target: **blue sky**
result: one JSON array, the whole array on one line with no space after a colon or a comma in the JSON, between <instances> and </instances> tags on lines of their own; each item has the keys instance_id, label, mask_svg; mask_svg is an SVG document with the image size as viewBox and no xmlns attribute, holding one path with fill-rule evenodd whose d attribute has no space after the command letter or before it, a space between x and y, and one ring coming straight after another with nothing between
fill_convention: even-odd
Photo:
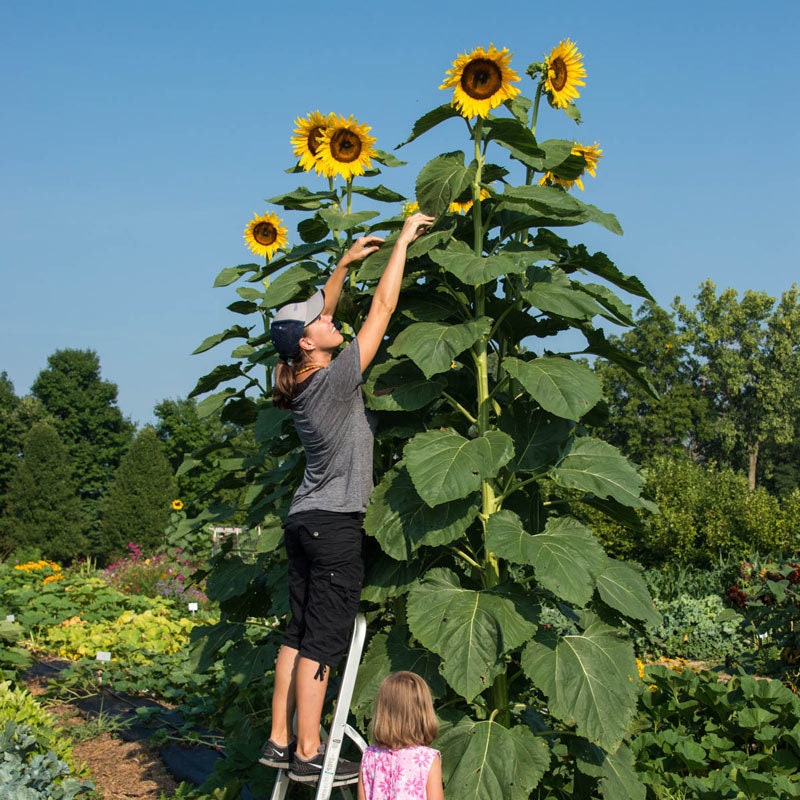
<instances>
[{"instance_id":1,"label":"blue sky","mask_svg":"<svg viewBox=\"0 0 800 800\"><path fill-rule=\"evenodd\" d=\"M187 396L200 376L228 356L223 346L201 356L189 355L206 336L242 320L225 309L237 296L211 285L220 268L254 260L242 242L244 224L267 208L263 200L317 179L284 173L294 162L289 141L295 119L317 109L354 116L371 126L380 148L389 151L407 137L416 118L450 98L438 86L456 56L478 46L509 47L519 74L565 37L578 43L589 75L578 104L585 121L579 128L556 112L541 113L538 135L598 141L605 152L595 180L588 178L583 199L617 215L626 233L620 238L598 227L570 228L567 237L608 253L623 272L639 276L661 304L691 299L701 281L710 277L720 288L759 289L776 297L798 279L798 154L800 4L794 0L677 2L540 3L525 1L380 4L295 3L192 0L38 0L0 0L0 371L6 370L19 396L25 394L50 354L61 348L91 348L99 353L103 377L118 384L121 411L140 425L153 421L152 407L162 399ZM460 123L453 121L397 152L409 165L371 180L412 195L416 173L434 154L466 146ZM287 215L291 234L300 216Z\"/></svg>"}]
</instances>

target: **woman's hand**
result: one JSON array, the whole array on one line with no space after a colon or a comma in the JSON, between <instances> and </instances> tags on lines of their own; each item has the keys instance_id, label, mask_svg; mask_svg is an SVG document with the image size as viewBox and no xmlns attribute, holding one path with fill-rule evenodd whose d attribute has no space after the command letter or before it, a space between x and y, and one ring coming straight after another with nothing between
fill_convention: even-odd
<instances>
[{"instance_id":1,"label":"woman's hand","mask_svg":"<svg viewBox=\"0 0 800 800\"><path fill-rule=\"evenodd\" d=\"M406 219L397 240L398 243L403 243L407 245L414 241L421 235L426 232L426 229L433 224L435 218L424 214L419 211Z\"/></svg>"},{"instance_id":2,"label":"woman's hand","mask_svg":"<svg viewBox=\"0 0 800 800\"><path fill-rule=\"evenodd\" d=\"M350 263L362 260L371 254L377 251L384 242L383 238L376 236L366 236L356 239L343 258L341 262Z\"/></svg>"}]
</instances>

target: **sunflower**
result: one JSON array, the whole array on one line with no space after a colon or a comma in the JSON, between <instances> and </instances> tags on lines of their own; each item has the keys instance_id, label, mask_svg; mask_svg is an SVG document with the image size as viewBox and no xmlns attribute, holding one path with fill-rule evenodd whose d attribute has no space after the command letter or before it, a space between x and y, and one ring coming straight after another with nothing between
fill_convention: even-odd
<instances>
[{"instance_id":1,"label":"sunflower","mask_svg":"<svg viewBox=\"0 0 800 800\"><path fill-rule=\"evenodd\" d=\"M272 257L277 250L286 246L288 242L287 235L287 229L276 214L268 212L261 216L255 215L244 230L244 238L247 245L253 253L264 256L268 259Z\"/></svg>"},{"instance_id":2,"label":"sunflower","mask_svg":"<svg viewBox=\"0 0 800 800\"><path fill-rule=\"evenodd\" d=\"M455 88L451 104L457 108L463 117L468 118L476 116L487 117L490 111L518 94L520 90L509 83L521 80L517 73L509 67L511 53L505 48L497 50L492 43L487 51L480 46L468 54L460 54L453 64L453 68L447 71L445 80L440 89Z\"/></svg>"},{"instance_id":3,"label":"sunflower","mask_svg":"<svg viewBox=\"0 0 800 800\"><path fill-rule=\"evenodd\" d=\"M419 211L419 203L416 201L410 201L403 203L401 210L401 214L403 218L407 218Z\"/></svg>"},{"instance_id":4,"label":"sunflower","mask_svg":"<svg viewBox=\"0 0 800 800\"><path fill-rule=\"evenodd\" d=\"M583 170L593 177L596 177L596 168L597 164L602 157L603 152L597 142L592 145L586 146L581 144L575 143L571 150L571 156L579 156L584 162ZM568 179L559 177L552 171L546 171L539 181L539 185L560 185L569 190L573 185L577 185L582 192L584 190L581 174L572 179Z\"/></svg>"},{"instance_id":5,"label":"sunflower","mask_svg":"<svg viewBox=\"0 0 800 800\"><path fill-rule=\"evenodd\" d=\"M586 70L583 65L581 53L577 49L577 45L567 39L560 42L545 59L544 87L551 105L556 108L564 108L572 103L580 95L576 87L585 85Z\"/></svg>"},{"instance_id":6,"label":"sunflower","mask_svg":"<svg viewBox=\"0 0 800 800\"><path fill-rule=\"evenodd\" d=\"M375 154L373 147L377 139L367 134L372 129L368 126L359 124L352 116L348 118L333 114L329 119L329 125L321 134L317 142L317 158L319 162L319 171L327 177L332 178L340 175L346 180L350 180L354 175L363 175L366 169L371 169L372 165L370 160Z\"/></svg>"},{"instance_id":7,"label":"sunflower","mask_svg":"<svg viewBox=\"0 0 800 800\"><path fill-rule=\"evenodd\" d=\"M454 201L449 204L448 210L453 213L465 214L473 207L473 201L471 198L463 202ZM487 199L490 195L489 191L483 187L480 192L480 196L481 200Z\"/></svg>"},{"instance_id":8,"label":"sunflower","mask_svg":"<svg viewBox=\"0 0 800 800\"><path fill-rule=\"evenodd\" d=\"M173 510L178 511L182 510L184 505L181 499L176 499L174 500L173 500L171 505Z\"/></svg>"},{"instance_id":9,"label":"sunflower","mask_svg":"<svg viewBox=\"0 0 800 800\"><path fill-rule=\"evenodd\" d=\"M294 134L291 139L294 155L300 159L299 164L306 172L315 169L317 173L322 173L317 157L320 137L325 130L335 122L335 114L322 115L319 111L313 111L305 119L299 118L295 120Z\"/></svg>"}]
</instances>

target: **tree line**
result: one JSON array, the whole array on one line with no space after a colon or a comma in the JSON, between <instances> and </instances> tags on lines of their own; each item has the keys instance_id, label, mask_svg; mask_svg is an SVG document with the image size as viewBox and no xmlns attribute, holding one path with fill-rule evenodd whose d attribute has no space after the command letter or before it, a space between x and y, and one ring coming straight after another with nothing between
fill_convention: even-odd
<instances>
[{"instance_id":1,"label":"tree line","mask_svg":"<svg viewBox=\"0 0 800 800\"><path fill-rule=\"evenodd\" d=\"M163 544L165 528L177 506L190 514L198 513L200 503L207 502L221 476L210 461L185 474L177 474L185 455L244 436L237 426L223 422L218 414L200 418L194 399L166 399L155 406L156 424L138 429L117 405L118 386L102 378L99 358L93 350L63 349L52 354L26 396L18 396L6 372L0 372L0 558L16 552L24 558L40 556L66 562L89 556L102 565L125 553L130 541L150 551ZM219 489L216 496L226 497L226 489Z\"/></svg>"},{"instance_id":2,"label":"tree line","mask_svg":"<svg viewBox=\"0 0 800 800\"><path fill-rule=\"evenodd\" d=\"M644 561L664 559L707 560L715 549L726 552L732 540L774 550L794 545L800 523L800 296L795 285L775 299L760 291L718 291L709 280L701 284L692 307L677 297L668 310L648 301L638 310L636 327L608 340L617 354L616 360L597 360L593 367L603 383L605 400L585 420L594 432L647 469L649 491L663 509L659 518L631 520L629 527L592 521L612 552ZM51 355L26 396L18 397L5 371L0 374L0 557L25 548L62 561L88 556L104 563L123 553L129 541L151 548L161 545L175 500L192 517L214 504L236 505L246 487L230 464L256 451L255 432L245 419L229 419L217 409L205 414L193 397L161 400L154 408L155 424L138 429L117 406L117 385L102 379L99 358L93 350L64 349ZM630 375L630 359L641 363L636 379Z\"/></svg>"}]
</instances>

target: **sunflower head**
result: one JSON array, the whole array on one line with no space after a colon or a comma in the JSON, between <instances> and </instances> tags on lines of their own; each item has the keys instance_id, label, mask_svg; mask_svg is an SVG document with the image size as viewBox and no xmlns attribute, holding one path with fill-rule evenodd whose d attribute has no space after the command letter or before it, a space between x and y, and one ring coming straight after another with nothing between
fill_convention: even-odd
<instances>
[{"instance_id":1,"label":"sunflower head","mask_svg":"<svg viewBox=\"0 0 800 800\"><path fill-rule=\"evenodd\" d=\"M454 94L451 102L465 119L477 116L487 117L490 111L518 94L520 90L510 84L520 80L519 75L509 67L511 54L506 47L498 51L493 44L487 50L479 46L468 54L460 54L454 62L452 69L448 70L444 81L440 89L454 88Z\"/></svg>"},{"instance_id":2,"label":"sunflower head","mask_svg":"<svg viewBox=\"0 0 800 800\"><path fill-rule=\"evenodd\" d=\"M294 134L291 139L294 155L299 158L299 164L306 171L313 169L318 173L322 173L318 159L319 142L323 132L335 121L335 114L322 115L318 110L307 115L305 119L299 118L295 120Z\"/></svg>"},{"instance_id":3,"label":"sunflower head","mask_svg":"<svg viewBox=\"0 0 800 800\"><path fill-rule=\"evenodd\" d=\"M174 499L171 504L173 510L178 511L182 510L184 505L181 499Z\"/></svg>"},{"instance_id":4,"label":"sunflower head","mask_svg":"<svg viewBox=\"0 0 800 800\"><path fill-rule=\"evenodd\" d=\"M463 202L456 201L450 202L448 210L452 213L467 214L473 205L473 201L471 197ZM489 191L485 188L481 188L480 195L481 200L484 200L490 197Z\"/></svg>"},{"instance_id":5,"label":"sunflower head","mask_svg":"<svg viewBox=\"0 0 800 800\"><path fill-rule=\"evenodd\" d=\"M244 232L245 242L252 252L270 259L278 249L285 247L288 242L287 235L287 229L277 215L271 212L267 212L263 216L256 215L247 225Z\"/></svg>"},{"instance_id":6,"label":"sunflower head","mask_svg":"<svg viewBox=\"0 0 800 800\"><path fill-rule=\"evenodd\" d=\"M543 75L543 84L551 106L558 108L564 108L571 104L580 95L576 87L585 85L586 70L583 65L582 56L576 45L567 39L560 42L545 59L545 67Z\"/></svg>"},{"instance_id":7,"label":"sunflower head","mask_svg":"<svg viewBox=\"0 0 800 800\"><path fill-rule=\"evenodd\" d=\"M403 203L401 210L401 214L403 218L407 218L419 211L419 204L416 200L414 201L410 201Z\"/></svg>"},{"instance_id":8,"label":"sunflower head","mask_svg":"<svg viewBox=\"0 0 800 800\"><path fill-rule=\"evenodd\" d=\"M593 145L586 146L578 143L574 144L571 150L569 159L572 177L566 178L557 174L559 169L546 171L539 181L539 185L558 185L568 189L576 184L583 192L584 188L582 177L584 171L593 177L596 177L596 167L604 152L596 141ZM575 169L580 170L576 176Z\"/></svg>"},{"instance_id":9,"label":"sunflower head","mask_svg":"<svg viewBox=\"0 0 800 800\"><path fill-rule=\"evenodd\" d=\"M338 115L331 115L330 124L322 133L318 141L317 155L320 172L327 177L332 178L338 175L349 181L353 176L364 174L365 170L372 167L371 158L375 156L374 146L376 138L369 135L370 126L360 124L351 116L347 119Z\"/></svg>"}]
</instances>

